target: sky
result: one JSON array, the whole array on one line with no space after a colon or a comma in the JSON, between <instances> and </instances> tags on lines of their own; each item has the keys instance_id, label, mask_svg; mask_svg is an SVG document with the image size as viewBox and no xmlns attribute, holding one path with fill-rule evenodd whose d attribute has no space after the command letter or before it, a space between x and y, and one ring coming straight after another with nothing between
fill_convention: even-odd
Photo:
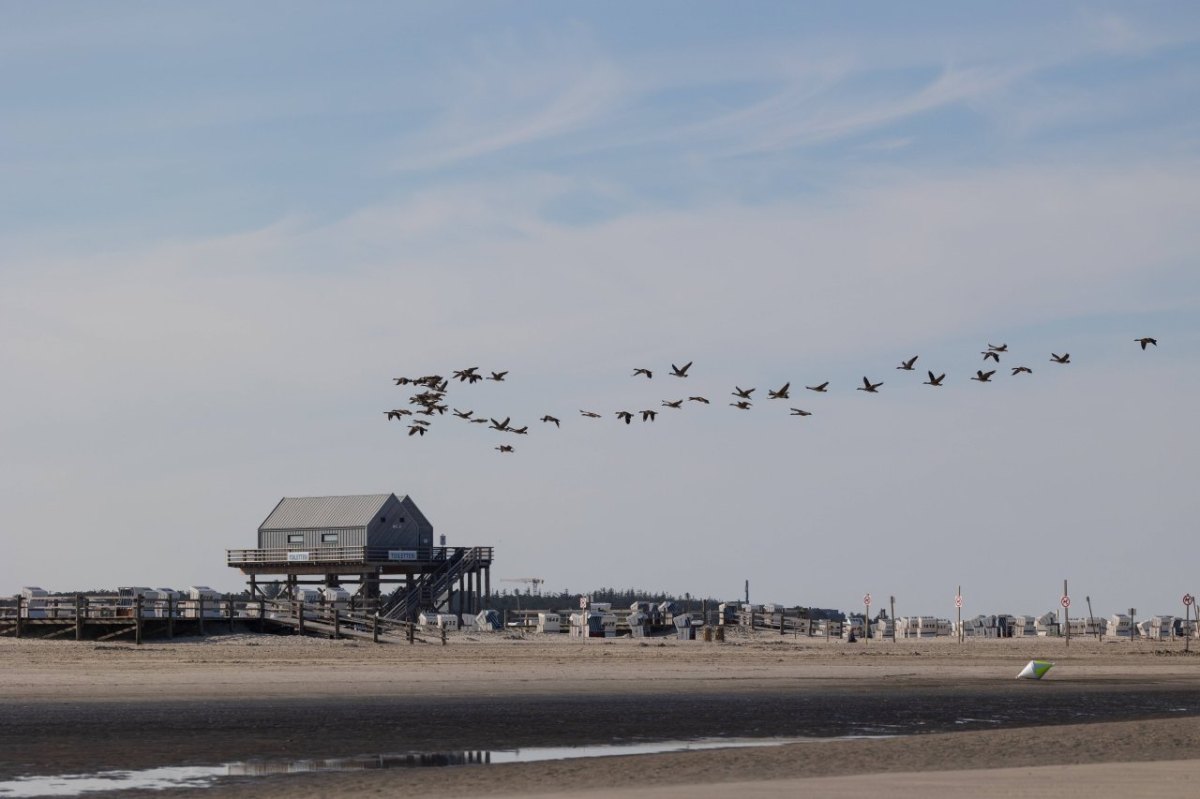
<instances>
[{"instance_id":1,"label":"sky","mask_svg":"<svg viewBox=\"0 0 1200 799\"><path fill-rule=\"evenodd\" d=\"M126 585L242 587L244 577L225 566L225 549L255 546L256 530L282 496L408 493L451 545L496 547L493 588L524 588L501 580L537 576L550 592L634 587L734 600L749 579L751 600L851 609L894 595L897 613L952 617L959 584L966 614L1055 610L1066 578L1076 605L1089 596L1096 612L1182 613L1181 595L1196 592L1195 519L1200 518L1200 373L1200 11L1194 3L806 4L601 3L0 3L0 595L34 584L55 592ZM409 405L393 379L473 367L510 372L505 382L451 386L449 405L530 426L524 437L440 417L420 439L382 412ZM988 344L1008 344L991 383L970 382ZM621 424L615 411L661 410L655 423ZM751 410L729 408L733 386L757 388ZM659 403L694 395L710 398L674 411ZM926 368L948 374L944 388L924 386ZM854 390L864 376L885 383L877 395ZM790 381L791 401L762 396ZM667 372L693 360L686 380ZM801 388L830 380L825 395ZM894 368L917 354L915 372Z\"/></svg>"}]
</instances>

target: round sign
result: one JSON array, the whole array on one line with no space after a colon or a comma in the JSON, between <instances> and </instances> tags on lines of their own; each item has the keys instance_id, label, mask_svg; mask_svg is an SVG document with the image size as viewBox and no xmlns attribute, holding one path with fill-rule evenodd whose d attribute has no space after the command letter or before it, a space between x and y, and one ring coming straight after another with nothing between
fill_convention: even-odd
<instances>
[{"instance_id":1,"label":"round sign","mask_svg":"<svg viewBox=\"0 0 1200 799\"><path fill-rule=\"evenodd\" d=\"M1061 605L1065 608L1069 608L1071 603L1070 597L1066 595L1061 598Z\"/></svg>"},{"instance_id":2,"label":"round sign","mask_svg":"<svg viewBox=\"0 0 1200 799\"><path fill-rule=\"evenodd\" d=\"M1186 607L1192 605L1194 601L1194 597L1190 593L1183 595L1183 603Z\"/></svg>"},{"instance_id":3,"label":"round sign","mask_svg":"<svg viewBox=\"0 0 1200 799\"><path fill-rule=\"evenodd\" d=\"M869 606L871 605L872 598L870 593L867 593L863 599L864 605Z\"/></svg>"},{"instance_id":4,"label":"round sign","mask_svg":"<svg viewBox=\"0 0 1200 799\"><path fill-rule=\"evenodd\" d=\"M588 605L588 598L584 596L580 596L580 609L587 609Z\"/></svg>"},{"instance_id":5,"label":"round sign","mask_svg":"<svg viewBox=\"0 0 1200 799\"><path fill-rule=\"evenodd\" d=\"M955 600L955 604L957 608L962 608L963 604L963 600L961 595L956 595Z\"/></svg>"}]
</instances>

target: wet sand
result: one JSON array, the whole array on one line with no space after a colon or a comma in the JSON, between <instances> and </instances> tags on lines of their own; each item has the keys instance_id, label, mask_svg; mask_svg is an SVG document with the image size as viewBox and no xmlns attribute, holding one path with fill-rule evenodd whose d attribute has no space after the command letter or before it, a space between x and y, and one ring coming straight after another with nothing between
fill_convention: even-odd
<instances>
[{"instance_id":1,"label":"wet sand","mask_svg":"<svg viewBox=\"0 0 1200 799\"><path fill-rule=\"evenodd\" d=\"M671 797L672 786L691 787L690 795L796 795L795 780L841 779L819 795L878 795L870 776L956 771L942 780L974 780L969 770L1018 768L995 776L995 784L1033 779L1075 787L1083 777L1064 769L1029 778L1022 769L1057 765L1189 760L1200 756L1200 657L1182 655L1182 643L1055 641L881 642L852 646L738 631L727 644L657 640L582 641L460 634L447 646L368 643L247 635L156 642L146 645L1 640L0 662L0 777L218 763L255 758L309 758L424 751L459 751L721 737L815 737L823 740L776 747L615 757L597 760L233 778L211 789L167 791L158 796L320 796L407 792L429 795L587 795L588 791ZM1041 683L1011 679L1025 660L1043 656L1059 664ZM1181 767L1173 765L1141 775L1166 791ZM1120 781L1101 780L1089 796L1135 794L1102 792ZM896 735L887 739L829 740L845 735ZM730 783L752 783L759 794Z\"/></svg>"}]
</instances>

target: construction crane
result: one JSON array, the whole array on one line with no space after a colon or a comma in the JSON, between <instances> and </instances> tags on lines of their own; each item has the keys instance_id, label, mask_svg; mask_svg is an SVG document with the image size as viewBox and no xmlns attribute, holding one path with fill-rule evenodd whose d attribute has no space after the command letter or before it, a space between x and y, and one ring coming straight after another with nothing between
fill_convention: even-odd
<instances>
[{"instance_id":1,"label":"construction crane","mask_svg":"<svg viewBox=\"0 0 1200 799\"><path fill-rule=\"evenodd\" d=\"M499 582L506 582L523 583L529 585L529 591L532 595L536 595L540 596L541 590L541 586L546 580L534 577L524 577L522 578L500 578Z\"/></svg>"}]
</instances>

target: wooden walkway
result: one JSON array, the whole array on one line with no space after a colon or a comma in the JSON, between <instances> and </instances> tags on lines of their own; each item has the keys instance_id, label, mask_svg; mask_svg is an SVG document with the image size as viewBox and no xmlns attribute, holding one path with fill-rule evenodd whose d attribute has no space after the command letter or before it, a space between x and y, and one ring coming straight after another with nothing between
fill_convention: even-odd
<instances>
[{"instance_id":1,"label":"wooden walkway","mask_svg":"<svg viewBox=\"0 0 1200 799\"><path fill-rule=\"evenodd\" d=\"M316 604L290 600L271 600L229 596L207 599L186 599L149 601L138 598L126 600L111 596L75 596L29 600L17 597L0 601L0 636L101 641L122 638L141 644L145 639L203 635L249 629L259 632L282 632L336 638L355 638L379 643L396 642L446 642L445 631L438 627L393 620L327 603Z\"/></svg>"}]
</instances>

